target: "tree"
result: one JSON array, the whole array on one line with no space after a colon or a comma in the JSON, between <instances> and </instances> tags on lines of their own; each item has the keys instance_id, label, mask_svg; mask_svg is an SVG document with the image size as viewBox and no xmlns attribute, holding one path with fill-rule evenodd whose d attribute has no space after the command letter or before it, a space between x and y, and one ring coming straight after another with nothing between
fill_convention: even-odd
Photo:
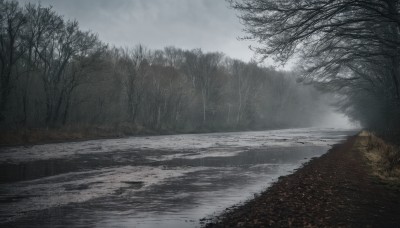
<instances>
[{"instance_id":1,"label":"tree","mask_svg":"<svg viewBox=\"0 0 400 228\"><path fill-rule=\"evenodd\" d=\"M13 81L16 80L15 67L19 59L21 59L24 53L23 42L21 39L21 34L23 30L23 27L26 23L26 18L17 2L5 2L1 0L0 3L0 91L0 122L4 120L5 116L4 115L11 90L13 86Z\"/></svg>"},{"instance_id":2,"label":"tree","mask_svg":"<svg viewBox=\"0 0 400 228\"><path fill-rule=\"evenodd\" d=\"M203 116L202 121L204 126L207 120L207 113L208 103L210 96L211 91L214 78L218 70L218 66L222 58L222 54L218 53L211 53L203 54L201 50L197 49L189 52L189 51L185 53L185 70L187 74L191 79L193 88L194 88L200 92L201 99L202 105L202 112Z\"/></svg>"},{"instance_id":3,"label":"tree","mask_svg":"<svg viewBox=\"0 0 400 228\"><path fill-rule=\"evenodd\" d=\"M71 95L74 90L80 83L80 76L82 76L71 64L78 59L83 60L89 59L93 53L97 51L100 46L97 36L88 32L80 32L77 21L67 21L66 23L62 22L59 27L58 25L55 31L50 30L46 40L41 44L40 49L39 56L41 60L42 68L41 72L46 98L46 124L53 125L62 120L64 124L69 107ZM86 64L81 61L80 64Z\"/></svg>"},{"instance_id":4,"label":"tree","mask_svg":"<svg viewBox=\"0 0 400 228\"><path fill-rule=\"evenodd\" d=\"M121 65L124 70L124 78L123 83L126 90L127 104L128 110L127 108L129 118L131 123L135 123L139 111L139 107L142 101L143 88L144 78L148 73L149 68L149 64L148 60L150 56L149 50L142 45L137 45L136 47L130 50L125 50L120 60Z\"/></svg>"},{"instance_id":5,"label":"tree","mask_svg":"<svg viewBox=\"0 0 400 228\"><path fill-rule=\"evenodd\" d=\"M23 69L23 74L20 78L22 105L23 116L21 121L23 126L26 126L28 121L28 114L33 111L28 109L30 101L29 97L31 85L34 81L32 77L34 74L39 72L39 68L40 60L39 56L43 47L42 44L48 40L52 33L56 32L61 27L61 18L56 15L50 8L45 8L40 5L35 5L27 4L24 11L27 22L24 26L21 37L25 54L23 55L22 60L18 67Z\"/></svg>"},{"instance_id":6,"label":"tree","mask_svg":"<svg viewBox=\"0 0 400 228\"><path fill-rule=\"evenodd\" d=\"M245 115L246 110L249 106L250 99L251 93L256 91L257 86L252 83L256 81L254 77L256 75L255 70L259 67L253 63L247 64L238 60L233 60L231 67L232 82L234 86L234 90L236 95L235 98L237 105L236 110L236 125L238 126L242 121L244 113Z\"/></svg>"},{"instance_id":7,"label":"tree","mask_svg":"<svg viewBox=\"0 0 400 228\"><path fill-rule=\"evenodd\" d=\"M400 77L400 63L399 54L400 34L399 0L379 0L375 1L355 0L342 0L338 1L324 0L299 1L273 0L230 0L232 7L240 11L242 20L249 35L246 39L255 39L261 44L253 50L265 58L272 55L276 60L284 63L295 55L299 56L303 70L304 79L308 82L317 83L319 87L331 90L355 91L361 85L365 91L370 91L383 78L390 83L385 85L390 92L384 99L394 101L386 103L399 107L400 95L399 81ZM368 67L376 70L366 72L361 69ZM375 72L385 72L377 76ZM384 68L389 67L389 72Z\"/></svg>"}]
</instances>

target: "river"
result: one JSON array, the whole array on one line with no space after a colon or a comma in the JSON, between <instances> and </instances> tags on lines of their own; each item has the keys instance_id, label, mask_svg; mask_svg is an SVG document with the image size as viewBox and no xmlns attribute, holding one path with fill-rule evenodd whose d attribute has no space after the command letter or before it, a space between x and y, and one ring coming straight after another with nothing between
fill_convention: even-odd
<instances>
[{"instance_id":1,"label":"river","mask_svg":"<svg viewBox=\"0 0 400 228\"><path fill-rule=\"evenodd\" d=\"M9 227L175 227L201 227L200 219L221 213L225 208L249 200L276 180L280 176L290 174L310 159L324 154L333 145L356 133L356 130L311 128L263 131L136 137L94 140L87 141L0 148L0 226Z\"/></svg>"}]
</instances>

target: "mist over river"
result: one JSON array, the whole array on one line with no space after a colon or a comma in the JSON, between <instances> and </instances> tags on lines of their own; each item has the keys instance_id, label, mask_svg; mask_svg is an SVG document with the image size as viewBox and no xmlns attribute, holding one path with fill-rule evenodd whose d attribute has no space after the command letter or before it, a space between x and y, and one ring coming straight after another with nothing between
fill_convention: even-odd
<instances>
[{"instance_id":1,"label":"mist over river","mask_svg":"<svg viewBox=\"0 0 400 228\"><path fill-rule=\"evenodd\" d=\"M89 141L0 148L0 226L9 227L199 227L201 218L218 214L228 207L247 200L267 187L280 176L289 174L305 162L326 152L333 145L356 133L356 130L340 129L304 128L266 131L156 136L93 140Z\"/></svg>"}]
</instances>

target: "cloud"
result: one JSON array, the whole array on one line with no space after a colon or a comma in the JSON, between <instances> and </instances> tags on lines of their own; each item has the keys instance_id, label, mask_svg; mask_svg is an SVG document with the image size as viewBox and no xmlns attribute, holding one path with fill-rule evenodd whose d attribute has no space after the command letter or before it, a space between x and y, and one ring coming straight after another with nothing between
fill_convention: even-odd
<instances>
[{"instance_id":1,"label":"cloud","mask_svg":"<svg viewBox=\"0 0 400 228\"><path fill-rule=\"evenodd\" d=\"M242 26L232 9L228 8L228 3L223 0L117 0L113 1L103 0L19 0L23 3L27 2L40 3L45 6L52 5L55 10L69 19L75 19L79 22L82 29L89 30L98 33L102 40L112 45L129 47L141 43L153 49L159 49L170 45L186 49L201 48L207 51L218 51L223 52L229 56L247 61L251 59L253 54L248 48L250 42L238 41L237 37L245 35L241 32Z\"/></svg>"}]
</instances>

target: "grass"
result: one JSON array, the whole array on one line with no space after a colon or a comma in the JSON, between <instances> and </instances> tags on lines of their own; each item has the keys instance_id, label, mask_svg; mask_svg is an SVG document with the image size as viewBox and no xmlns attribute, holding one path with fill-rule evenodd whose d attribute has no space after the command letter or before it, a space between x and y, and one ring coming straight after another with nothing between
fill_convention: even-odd
<instances>
[{"instance_id":1,"label":"grass","mask_svg":"<svg viewBox=\"0 0 400 228\"><path fill-rule=\"evenodd\" d=\"M373 174L383 181L389 184L394 184L396 185L400 184L400 147L389 143L375 135L374 133L366 131L362 131L358 136L356 146L365 156L371 168L372 168Z\"/></svg>"}]
</instances>

